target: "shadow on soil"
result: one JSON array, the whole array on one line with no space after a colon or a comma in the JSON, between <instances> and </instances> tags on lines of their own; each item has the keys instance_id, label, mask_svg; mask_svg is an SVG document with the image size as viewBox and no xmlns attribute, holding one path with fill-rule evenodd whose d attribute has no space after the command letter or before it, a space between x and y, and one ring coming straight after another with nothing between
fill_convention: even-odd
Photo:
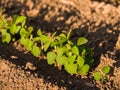
<instances>
[{"instance_id":1,"label":"shadow on soil","mask_svg":"<svg viewBox=\"0 0 120 90\"><path fill-rule=\"evenodd\" d=\"M5 59L13 63L17 66L23 67L23 71L24 70L26 71L24 68L26 65L27 62L31 62L33 65L37 67L37 70L34 71L30 70L32 74L37 73L39 77L43 76L46 82L50 82L54 84L56 84L60 87L65 87L69 90L77 90L80 88L82 88L84 90L101 90L98 88L93 84L91 84L91 81L93 80L87 79L80 79L80 77L71 76L69 75L64 71L60 71L56 68L53 66L49 66L46 62L45 60L39 60L39 58L37 58L33 57L30 53L24 54L24 53L17 50L16 49L16 48L11 45L8 45L0 43L0 56ZM114 27L118 26L120 22L120 21L118 22L113 26L112 24L106 25L104 26L103 24L105 23L101 22L98 26L94 26L95 22L87 21L84 23L84 27L79 26L75 29L73 31L71 38L78 38L79 36L83 36L87 38L89 40L88 45L91 49L92 48L95 54L94 56L95 62L93 66L93 70L100 62L100 57L103 53L103 55L109 51L114 51L114 48L118 37L119 31L114 29ZM65 21L69 19L72 16L77 16L78 18L82 18L78 16L79 11L75 10L77 9L71 10L69 11L71 12L64 11L64 13L61 9L59 10L58 10L60 14L59 15L55 15L54 18L50 19L52 20L52 22L48 22L44 20L45 16L47 15L49 11L48 7L44 8L41 8L38 12L42 14L40 16L39 14L35 17L29 17L28 20L29 21L28 25L30 25L34 26L35 29L41 28L41 30L45 30L45 32L51 32L51 33L56 30L57 30L60 32L62 32L62 30L69 30L72 24L74 24L76 21L70 23L69 25L65 24ZM9 16L11 16L15 14L21 14L19 13L23 10L28 10L28 8L26 5L18 3L15 3L16 6L6 7L7 5L4 7L4 5L2 6L6 9L5 13ZM116 57L118 57L118 61L116 63L120 63L120 59L119 54L116 54ZM91 32L88 31L91 25L93 30L96 29L95 31ZM57 21L58 16L59 17L64 17L64 19L59 21ZM16 59L12 59L11 56L15 56L19 58ZM110 33L107 31L108 29L112 31L112 33ZM119 66L120 67L119 65L115 64L115 66ZM53 10L53 8L50 9ZM86 24L89 23L89 25ZM26 13L25 14L27 17Z\"/></svg>"}]
</instances>

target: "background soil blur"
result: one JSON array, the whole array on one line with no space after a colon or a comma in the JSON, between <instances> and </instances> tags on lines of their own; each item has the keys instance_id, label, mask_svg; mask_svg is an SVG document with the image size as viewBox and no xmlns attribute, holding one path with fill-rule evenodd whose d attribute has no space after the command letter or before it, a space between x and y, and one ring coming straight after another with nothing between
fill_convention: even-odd
<instances>
[{"instance_id":1,"label":"background soil blur","mask_svg":"<svg viewBox=\"0 0 120 90\"><path fill-rule=\"evenodd\" d=\"M91 70L92 71L88 76L77 76L75 75L71 76L65 71L61 71L56 67L48 65L46 61L39 58L36 58L22 48L17 41L8 45L0 42L0 90L120 90L120 37L119 32L120 34L120 7L119 2L114 2L111 0L103 0L105 1L99 0L0 0L0 5L5 11L3 12L7 15L8 19L14 15L14 14L23 15L27 16L27 26L32 25L34 28L34 33L39 27L43 32L52 33L56 31L59 33L63 32L67 33L71 28L73 31L70 39L75 39L81 36L85 37L90 41L86 44L94 51L94 58L95 62ZM92 73L95 70L99 70L106 65L111 65L111 73L107 76L108 80L107 82L99 81L95 81L92 76Z\"/></svg>"}]
</instances>

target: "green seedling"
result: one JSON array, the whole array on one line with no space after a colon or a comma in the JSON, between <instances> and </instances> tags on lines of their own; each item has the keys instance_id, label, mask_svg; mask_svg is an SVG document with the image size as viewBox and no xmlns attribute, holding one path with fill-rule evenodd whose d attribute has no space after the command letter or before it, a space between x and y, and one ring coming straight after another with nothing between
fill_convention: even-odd
<instances>
[{"instance_id":1,"label":"green seedling","mask_svg":"<svg viewBox=\"0 0 120 90\"><path fill-rule=\"evenodd\" d=\"M101 79L104 81L106 81L107 77L106 79L106 75L110 72L110 66L104 66L101 70L101 72L98 72L98 71L93 74L94 79L97 81Z\"/></svg>"}]
</instances>

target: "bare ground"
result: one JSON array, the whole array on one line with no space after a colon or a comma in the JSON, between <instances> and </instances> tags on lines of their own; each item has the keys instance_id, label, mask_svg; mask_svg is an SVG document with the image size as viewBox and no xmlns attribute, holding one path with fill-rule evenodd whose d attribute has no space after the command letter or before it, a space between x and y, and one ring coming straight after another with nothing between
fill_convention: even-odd
<instances>
[{"instance_id":1,"label":"bare ground","mask_svg":"<svg viewBox=\"0 0 120 90\"><path fill-rule=\"evenodd\" d=\"M72 29L73 31L71 38L77 38L80 36L86 37L89 41L87 45L94 51L94 59L95 61L93 66L92 71L97 70L106 65L110 65L112 69L110 73L107 77L108 77L108 82L98 81L97 82L92 78L90 73L87 77L75 76L77 75L71 76L67 73L65 71L61 71L57 68L53 66L49 66L45 60L41 60L40 58L36 58L32 56L29 52L24 51L20 46L18 42L11 43L9 46L0 42L0 90L120 90L120 37L119 32L120 34L120 6L118 5L116 6L112 4L103 2L99 2L96 0L40 0L0 0L0 6L5 9L5 13L10 17L16 14L28 16L27 25L32 25L36 31L39 27L43 32L51 33L55 31L62 32L68 32L69 29Z\"/></svg>"}]
</instances>

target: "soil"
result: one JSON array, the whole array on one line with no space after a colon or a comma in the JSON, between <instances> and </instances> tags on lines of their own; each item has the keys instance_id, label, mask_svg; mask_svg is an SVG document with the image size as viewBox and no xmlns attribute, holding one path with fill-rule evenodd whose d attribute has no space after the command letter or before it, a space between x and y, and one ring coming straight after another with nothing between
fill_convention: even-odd
<instances>
[{"instance_id":1,"label":"soil","mask_svg":"<svg viewBox=\"0 0 120 90\"><path fill-rule=\"evenodd\" d=\"M46 60L42 60L33 56L33 55L26 51L21 47L17 41L8 45L9 44L4 44L0 42L0 90L120 90L120 33L120 5L115 5L111 3L100 2L96 0L0 0L0 6L6 11L4 12L8 17L8 18L13 16L14 14L23 15L27 16L27 26L32 25L36 31L39 27L43 32L53 33L54 31L63 32L67 32L71 29L73 30L72 34L71 39L75 39L81 36L85 37L90 41L86 44L94 51L94 59L95 61L91 71L100 70L103 66L107 65L111 65L111 71L109 75L107 75L108 80L107 82L99 81L94 80L91 74L84 76L70 75L65 71L60 71L57 67L51 66L47 64Z\"/></svg>"}]
</instances>

